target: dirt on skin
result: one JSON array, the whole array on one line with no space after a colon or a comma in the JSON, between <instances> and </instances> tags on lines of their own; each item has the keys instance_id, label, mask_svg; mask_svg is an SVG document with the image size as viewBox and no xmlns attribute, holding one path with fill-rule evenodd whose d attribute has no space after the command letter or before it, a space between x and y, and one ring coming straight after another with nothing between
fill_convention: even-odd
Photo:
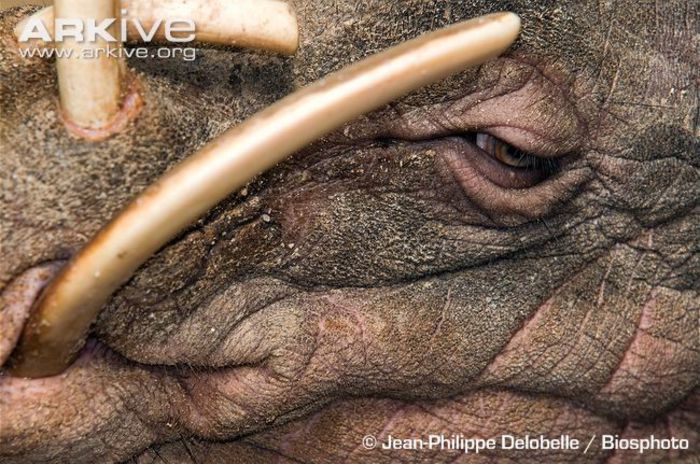
<instances>
[{"instance_id":1,"label":"dirt on skin","mask_svg":"<svg viewBox=\"0 0 700 464\"><path fill-rule=\"evenodd\" d=\"M143 112L123 133L102 142L85 142L68 134L57 116L55 74L52 62L18 57L11 29L30 9L8 10L0 18L0 246L0 291L6 296L20 276L46 263L69 258L115 212L165 170L226 129L292 91L358 59L429 30L490 11L512 10L523 18L523 35L505 56L424 89L359 120L307 148L231 196L149 260L106 306L79 361L66 374L36 382L0 376L0 459L4 462L322 462L685 462L699 458L700 306L698 302L698 241L697 6L691 2L637 3L462 2L294 1L303 34L299 54L288 58L225 49L201 49L196 60L132 60L129 65L142 88ZM474 457L453 452L363 449L363 436L411 438L431 433L474 435L571 435L585 442L593 435L684 437L692 446L687 450L643 453L604 450L596 442L587 453L495 451ZM530 154L557 160L557 172L532 179L475 149L468 134L485 131ZM32 296L27 291L15 307L30 308Z\"/></svg>"}]
</instances>

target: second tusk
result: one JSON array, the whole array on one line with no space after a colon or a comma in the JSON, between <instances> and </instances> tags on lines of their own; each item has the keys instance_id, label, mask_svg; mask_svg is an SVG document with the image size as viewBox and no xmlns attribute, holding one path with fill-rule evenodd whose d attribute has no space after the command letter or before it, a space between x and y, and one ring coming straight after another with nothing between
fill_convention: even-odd
<instances>
[{"instance_id":1,"label":"second tusk","mask_svg":"<svg viewBox=\"0 0 700 464\"><path fill-rule=\"evenodd\" d=\"M297 51L299 39L297 20L292 8L287 3L277 0L121 0L122 19L126 21L128 42L140 37L139 26L148 33L154 32L153 41L164 42L165 38L163 25L166 21L186 19L194 21L195 27L195 38L197 42L272 51L289 55ZM14 29L15 36L19 40L25 28L37 20L41 22L50 36L54 38L54 7L47 7L20 21ZM26 42L20 42L20 46L27 48L41 47L49 45L37 38Z\"/></svg>"}]
</instances>

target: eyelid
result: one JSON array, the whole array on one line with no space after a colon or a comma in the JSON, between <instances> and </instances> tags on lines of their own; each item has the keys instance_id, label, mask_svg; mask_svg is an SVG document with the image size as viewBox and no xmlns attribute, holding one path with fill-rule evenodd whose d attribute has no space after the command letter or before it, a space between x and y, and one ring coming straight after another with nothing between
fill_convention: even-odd
<instances>
[{"instance_id":1,"label":"eyelid","mask_svg":"<svg viewBox=\"0 0 700 464\"><path fill-rule=\"evenodd\" d=\"M513 126L494 126L481 128L482 131L524 152L543 158L558 158L577 150L577 145L561 141L553 140L545 136L532 131Z\"/></svg>"},{"instance_id":2,"label":"eyelid","mask_svg":"<svg viewBox=\"0 0 700 464\"><path fill-rule=\"evenodd\" d=\"M590 171L584 167L564 171L556 174L553 179L523 188L505 188L485 176L476 162L475 153L468 153L476 148L458 138L445 138L433 143L439 144L439 149L452 177L475 205L488 212L491 219L501 225L513 225L548 215L555 205L568 200L590 176Z\"/></svg>"},{"instance_id":3,"label":"eyelid","mask_svg":"<svg viewBox=\"0 0 700 464\"><path fill-rule=\"evenodd\" d=\"M419 141L473 132L486 132L523 151L540 157L551 158L561 157L579 151L583 146L585 126L573 104L560 85L554 83L531 65L518 62L511 58L503 58L492 61L490 66L504 69L501 74L507 75L505 68L526 66L532 69L530 76L522 85L505 92L501 84L490 82L489 87L479 88L452 102L420 107L403 108L399 105L392 107L391 113L380 117L386 120L381 135L390 138Z\"/></svg>"},{"instance_id":4,"label":"eyelid","mask_svg":"<svg viewBox=\"0 0 700 464\"><path fill-rule=\"evenodd\" d=\"M506 143L500 139L484 132L478 132L475 137L475 141L478 148L479 148L505 165L512 168L533 168L533 162L540 159L521 150L516 148L512 145Z\"/></svg>"}]
</instances>

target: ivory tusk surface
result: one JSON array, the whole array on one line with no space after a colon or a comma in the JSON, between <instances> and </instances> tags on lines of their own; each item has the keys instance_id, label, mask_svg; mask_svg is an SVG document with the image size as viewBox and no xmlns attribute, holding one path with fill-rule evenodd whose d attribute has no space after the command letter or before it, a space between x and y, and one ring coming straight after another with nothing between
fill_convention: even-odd
<instances>
[{"instance_id":1,"label":"ivory tusk surface","mask_svg":"<svg viewBox=\"0 0 700 464\"><path fill-rule=\"evenodd\" d=\"M65 119L80 127L92 129L105 127L112 121L120 110L123 78L125 67L123 58L100 52L109 47L113 49L120 47L121 43L110 43L101 38L93 42L79 41L72 37L68 37L57 44L57 48L72 55L61 54L56 56L56 62L61 108ZM55 0L54 6L57 17L81 20L94 19L98 21L109 18L119 18L119 4L113 0ZM95 52L95 58L84 59L80 57L87 52ZM113 35L118 37L118 28L114 24L110 30Z\"/></svg>"},{"instance_id":2,"label":"ivory tusk surface","mask_svg":"<svg viewBox=\"0 0 700 464\"><path fill-rule=\"evenodd\" d=\"M195 23L195 40L202 43L217 44L272 51L284 54L292 54L298 49L299 35L296 17L290 5L280 0L121 0L121 10L125 11L123 18L127 20L127 41L136 42L140 37L134 21L137 19L147 33L155 26L157 21L162 21L155 33L154 42L165 42L164 25L167 20L190 19ZM49 35L54 36L54 7L47 7L18 23L14 31L15 35L18 39L30 18L39 18L46 27ZM42 47L48 44L35 40L20 46L27 47Z\"/></svg>"},{"instance_id":3,"label":"ivory tusk surface","mask_svg":"<svg viewBox=\"0 0 700 464\"><path fill-rule=\"evenodd\" d=\"M297 50L299 41L297 20L293 11L287 3L275 0L122 0L122 7L126 9L128 19L139 19L145 28L150 28L158 20L185 18L194 20L195 26L195 39L200 42L274 51L285 54L292 54ZM134 35L133 21L129 21L130 28L127 33L127 37ZM162 26L156 34L156 39L164 39Z\"/></svg>"},{"instance_id":4,"label":"ivory tusk surface","mask_svg":"<svg viewBox=\"0 0 700 464\"><path fill-rule=\"evenodd\" d=\"M13 357L11 372L18 376L40 377L59 373L66 368L82 345L91 324L112 293L131 276L140 265L184 228L232 192L240 188L257 175L308 144L362 114L377 108L413 90L446 77L469 66L480 64L504 52L519 35L520 19L513 13L497 13L461 23L428 34L361 61L327 77L281 100L215 139L195 154L176 166L148 188L96 235L49 286L37 304Z\"/></svg>"}]
</instances>

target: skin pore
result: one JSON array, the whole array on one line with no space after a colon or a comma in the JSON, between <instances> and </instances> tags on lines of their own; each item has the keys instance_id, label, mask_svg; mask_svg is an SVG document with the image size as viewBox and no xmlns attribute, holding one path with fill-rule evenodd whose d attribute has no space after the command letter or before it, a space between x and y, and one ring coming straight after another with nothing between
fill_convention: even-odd
<instances>
[{"instance_id":1,"label":"skin pore","mask_svg":"<svg viewBox=\"0 0 700 464\"><path fill-rule=\"evenodd\" d=\"M579 2L557 7L545 2L333 2L295 1L303 38L298 54L289 58L219 49L202 49L198 61L137 61L130 63L144 86L144 111L127 132L95 145L66 135L55 113L55 76L50 62L17 59L9 34L21 14L14 9L0 19L2 90L0 232L0 292L30 268L70 257L111 215L170 166L218 134L290 92L364 56L436 28L490 11L511 10L523 18L522 39L503 57L422 90L358 120L310 146L228 198L153 257L110 301L94 327L89 348L66 375L34 382L0 376L0 457L6 462L81 461L194 462L329 462L454 461L460 453L423 453L361 449L364 434L404 436L420 433L589 435L683 436L696 445L686 452L629 455L593 448L589 462L653 462L697 458L699 352L697 278L697 90L694 84L692 39L698 7L680 1L646 6L635 3ZM535 158L530 169L517 169L478 145L479 133ZM533 461L580 462L580 455L544 451L524 457ZM486 458L514 458L497 452Z\"/></svg>"}]
</instances>

